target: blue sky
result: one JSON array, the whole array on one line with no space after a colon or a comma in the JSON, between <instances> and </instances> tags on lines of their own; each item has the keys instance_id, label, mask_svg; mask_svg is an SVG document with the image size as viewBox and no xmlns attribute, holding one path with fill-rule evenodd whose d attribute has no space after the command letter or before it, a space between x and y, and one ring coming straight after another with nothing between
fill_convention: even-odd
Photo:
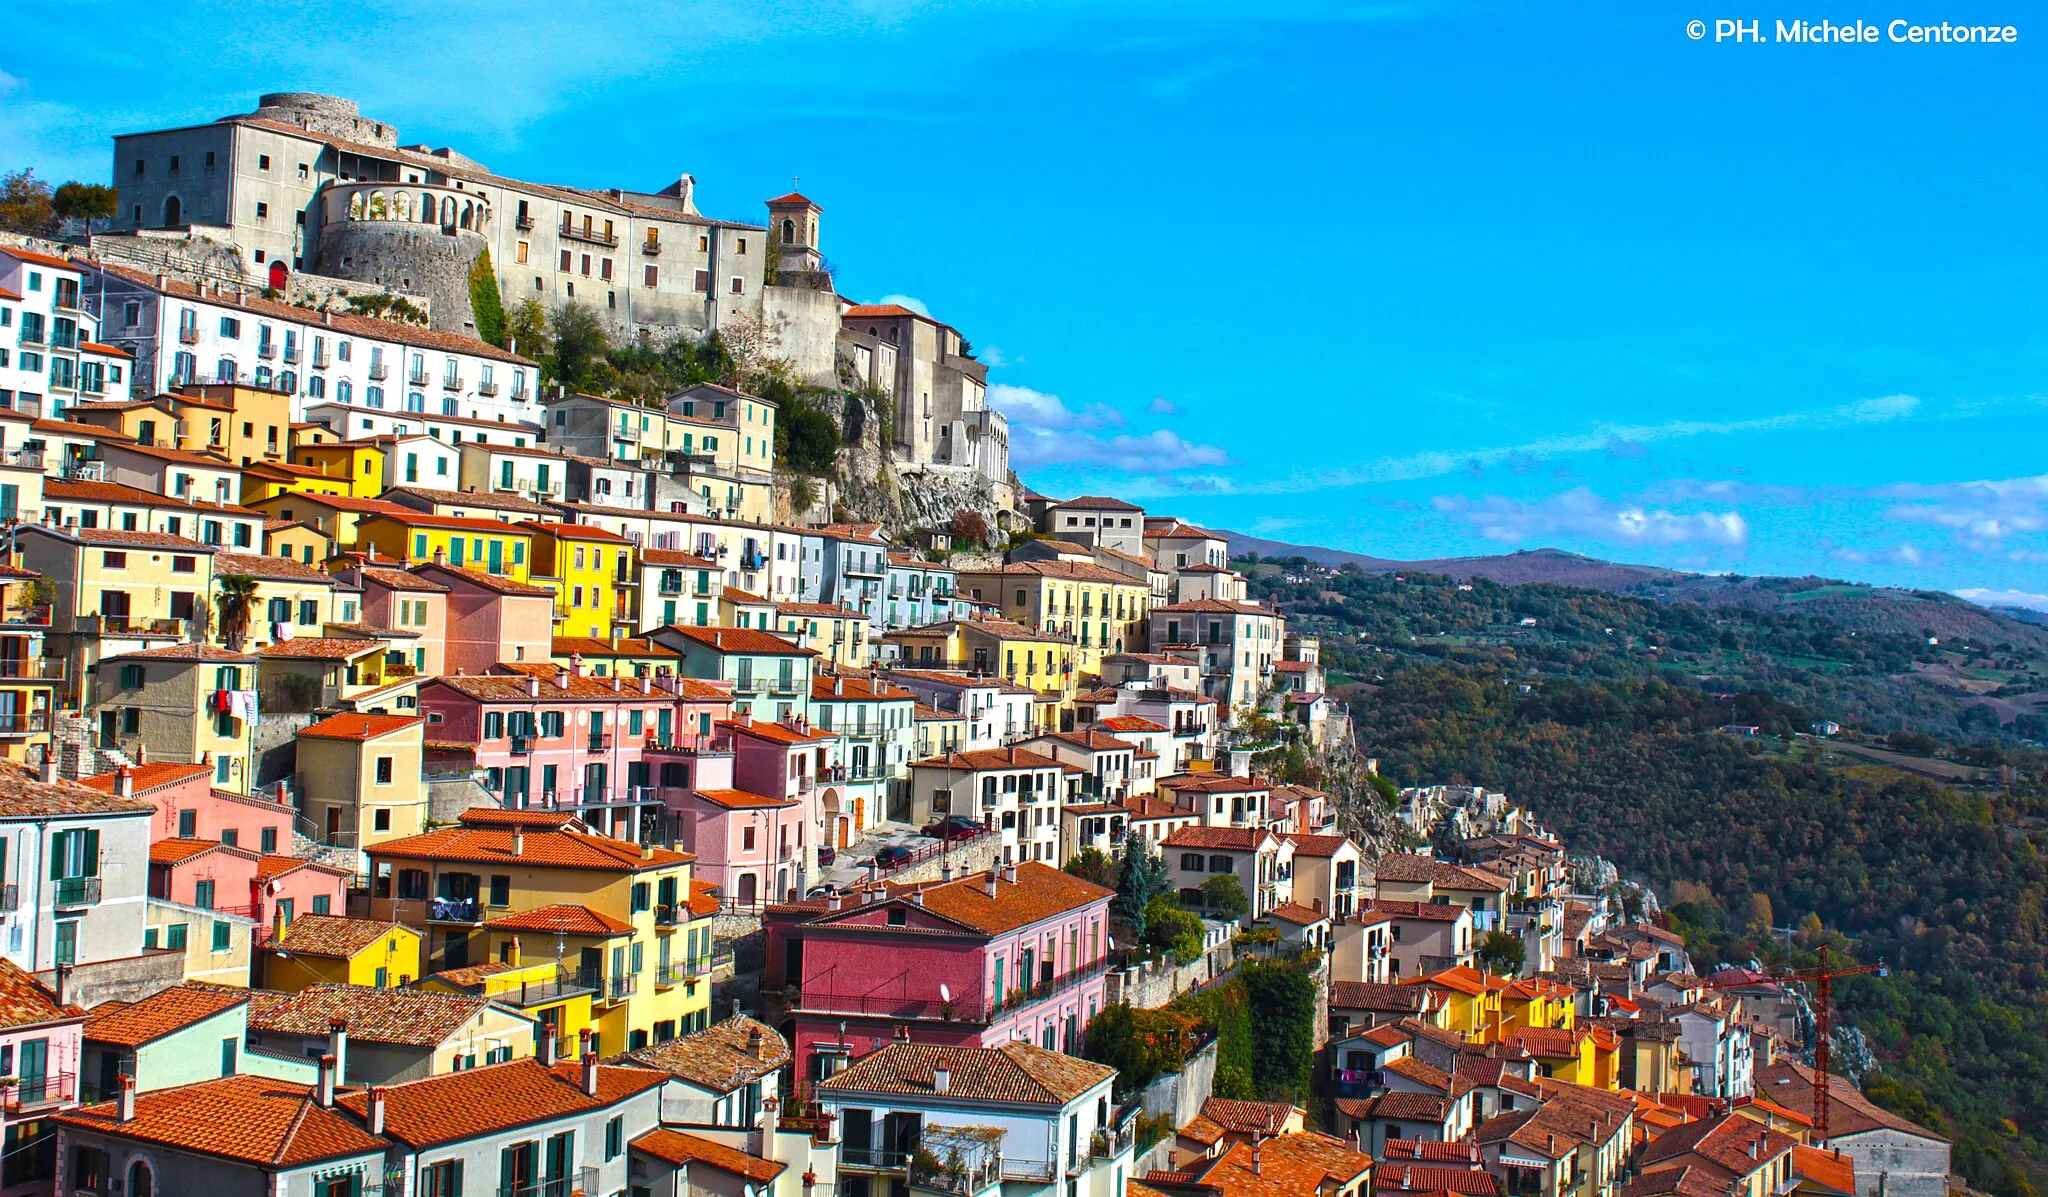
<instances>
[{"instance_id":1,"label":"blue sky","mask_svg":"<svg viewBox=\"0 0 2048 1197\"><path fill-rule=\"evenodd\" d=\"M412 140L454 146L507 174L578 185L653 188L689 171L707 212L754 221L793 177L826 208L822 239L849 298L909 297L963 330L986 358L1025 481L1046 493L1114 492L1210 525L1408 559L1546 546L1692 569L1835 576L2048 602L2048 62L2048 20L2017 0L1821 14L2016 24L2014 46L1743 46L1688 39L1688 19L1814 17L1794 4L1736 12L1689 0L1224 7L1206 3L828 3L601 6L52 4L17 13L0 59L0 165L104 181L112 133L244 112L265 89L349 94Z\"/></svg>"}]
</instances>

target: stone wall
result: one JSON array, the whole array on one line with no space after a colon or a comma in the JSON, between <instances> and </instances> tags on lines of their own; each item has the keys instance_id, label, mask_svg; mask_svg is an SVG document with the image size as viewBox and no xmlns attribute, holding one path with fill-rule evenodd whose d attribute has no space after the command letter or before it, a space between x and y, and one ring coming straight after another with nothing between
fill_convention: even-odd
<instances>
[{"instance_id":1,"label":"stone wall","mask_svg":"<svg viewBox=\"0 0 2048 1197\"><path fill-rule=\"evenodd\" d=\"M364 282L427 298L432 328L474 337L476 332L468 285L468 271L487 246L483 235L466 229L445 230L442 225L390 220L358 220L327 224L320 232L316 272L336 278ZM439 388L438 372L427 380L429 388ZM440 406L430 396L430 410Z\"/></svg>"},{"instance_id":2,"label":"stone wall","mask_svg":"<svg viewBox=\"0 0 2048 1197\"><path fill-rule=\"evenodd\" d=\"M1127 1003L1137 1008L1155 1009L1163 1007L1184 992L1208 985L1229 975L1236 964L1236 947L1227 939L1206 952L1202 957L1185 966L1175 966L1163 960L1149 962L1109 973L1105 999L1108 1004Z\"/></svg>"},{"instance_id":3,"label":"stone wall","mask_svg":"<svg viewBox=\"0 0 2048 1197\"><path fill-rule=\"evenodd\" d=\"M956 845L947 853L890 874L887 880L893 883L911 883L943 880L942 867L951 866L951 876L956 878L968 874L984 872L1000 859L999 836L990 835L963 845Z\"/></svg>"},{"instance_id":4,"label":"stone wall","mask_svg":"<svg viewBox=\"0 0 2048 1197\"><path fill-rule=\"evenodd\" d=\"M1213 1039L1187 1060L1180 1071L1161 1075L1141 1092L1140 1099L1144 1114L1149 1117L1170 1116L1174 1127L1184 1126L1195 1117L1212 1093L1219 1046Z\"/></svg>"},{"instance_id":5,"label":"stone wall","mask_svg":"<svg viewBox=\"0 0 2048 1197\"><path fill-rule=\"evenodd\" d=\"M67 980L66 1000L82 1007L89 1008L110 1000L133 1002L183 982L185 969L185 953L173 950L158 950L138 956L113 959L74 966ZM47 987L57 985L53 969L36 974Z\"/></svg>"},{"instance_id":6,"label":"stone wall","mask_svg":"<svg viewBox=\"0 0 2048 1197\"><path fill-rule=\"evenodd\" d=\"M293 777L296 772L296 737L298 732L318 721L320 716L308 713L264 713L257 718L251 730L251 750L255 772L250 781L250 789L266 788Z\"/></svg>"},{"instance_id":7,"label":"stone wall","mask_svg":"<svg viewBox=\"0 0 2048 1197\"><path fill-rule=\"evenodd\" d=\"M776 354L793 362L800 378L810 385L831 388L837 386L837 342L841 323L839 298L831 288L829 276L824 276L826 286L774 285L763 288L763 319L776 343ZM798 282L808 282L817 276L801 273L789 276Z\"/></svg>"},{"instance_id":8,"label":"stone wall","mask_svg":"<svg viewBox=\"0 0 2048 1197\"><path fill-rule=\"evenodd\" d=\"M428 820L432 823L454 823L463 811L479 807L497 807L501 805L482 784L479 775L448 775L429 778L427 790L428 804Z\"/></svg>"}]
</instances>

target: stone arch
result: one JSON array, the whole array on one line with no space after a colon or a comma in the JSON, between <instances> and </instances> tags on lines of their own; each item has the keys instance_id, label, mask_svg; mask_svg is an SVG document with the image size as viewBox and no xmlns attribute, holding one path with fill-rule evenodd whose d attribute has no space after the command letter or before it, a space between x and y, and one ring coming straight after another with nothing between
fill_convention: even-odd
<instances>
[{"instance_id":1,"label":"stone arch","mask_svg":"<svg viewBox=\"0 0 2048 1197\"><path fill-rule=\"evenodd\" d=\"M782 223L782 239L785 244L794 244L796 240L796 227L793 219L785 217Z\"/></svg>"},{"instance_id":2,"label":"stone arch","mask_svg":"<svg viewBox=\"0 0 2048 1197\"><path fill-rule=\"evenodd\" d=\"M371 192L366 211L369 220L383 220L388 218L389 212L389 206L385 194L380 190Z\"/></svg>"},{"instance_id":3,"label":"stone arch","mask_svg":"<svg viewBox=\"0 0 2048 1197\"><path fill-rule=\"evenodd\" d=\"M163 226L167 228L176 227L182 224L182 205L180 197L175 194L171 194L164 199L163 210Z\"/></svg>"},{"instance_id":4,"label":"stone arch","mask_svg":"<svg viewBox=\"0 0 2048 1197\"><path fill-rule=\"evenodd\" d=\"M738 879L736 901L743 907L748 907L754 904L758 895L758 880L755 874L750 871L741 873Z\"/></svg>"},{"instance_id":5,"label":"stone arch","mask_svg":"<svg viewBox=\"0 0 2048 1197\"><path fill-rule=\"evenodd\" d=\"M363 219L365 212L364 196L360 191L351 193L348 200L347 215L347 221L357 221Z\"/></svg>"},{"instance_id":6,"label":"stone arch","mask_svg":"<svg viewBox=\"0 0 2048 1197\"><path fill-rule=\"evenodd\" d=\"M420 196L420 224L434 224L434 193L430 191L421 191Z\"/></svg>"},{"instance_id":7,"label":"stone arch","mask_svg":"<svg viewBox=\"0 0 2048 1197\"><path fill-rule=\"evenodd\" d=\"M149 1162L142 1160L136 1160L129 1165L127 1179L127 1194L131 1197L156 1197L153 1172Z\"/></svg>"},{"instance_id":8,"label":"stone arch","mask_svg":"<svg viewBox=\"0 0 2048 1197\"><path fill-rule=\"evenodd\" d=\"M443 226L453 226L456 221L456 210L455 201L452 196L443 196L440 212L440 221Z\"/></svg>"},{"instance_id":9,"label":"stone arch","mask_svg":"<svg viewBox=\"0 0 2048 1197\"><path fill-rule=\"evenodd\" d=\"M399 191L394 194L394 204L393 219L403 221L411 221L413 211L411 193Z\"/></svg>"},{"instance_id":10,"label":"stone arch","mask_svg":"<svg viewBox=\"0 0 2048 1197\"><path fill-rule=\"evenodd\" d=\"M470 202L464 202L461 208L460 227L466 230L473 228L474 205Z\"/></svg>"}]
</instances>

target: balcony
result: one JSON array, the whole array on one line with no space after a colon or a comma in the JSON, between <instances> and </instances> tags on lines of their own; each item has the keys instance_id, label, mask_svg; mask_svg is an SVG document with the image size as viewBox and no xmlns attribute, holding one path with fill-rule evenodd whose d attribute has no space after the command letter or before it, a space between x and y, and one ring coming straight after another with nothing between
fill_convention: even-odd
<instances>
[{"instance_id":1,"label":"balcony","mask_svg":"<svg viewBox=\"0 0 2048 1197\"><path fill-rule=\"evenodd\" d=\"M641 250L642 254L652 257L656 257L660 255L662 251L661 243L652 239L643 243Z\"/></svg>"},{"instance_id":2,"label":"balcony","mask_svg":"<svg viewBox=\"0 0 2048 1197\"><path fill-rule=\"evenodd\" d=\"M670 927L686 923L689 919L689 912L687 906L680 904L659 904L654 907L654 920L657 926L666 926Z\"/></svg>"},{"instance_id":3,"label":"balcony","mask_svg":"<svg viewBox=\"0 0 2048 1197\"><path fill-rule=\"evenodd\" d=\"M655 971L654 984L656 989L668 989L688 979L687 971L678 963L659 964Z\"/></svg>"},{"instance_id":4,"label":"balcony","mask_svg":"<svg viewBox=\"0 0 2048 1197\"><path fill-rule=\"evenodd\" d=\"M1132 1151L1135 1144L1135 1122L1134 1119L1111 1131L1098 1130L1092 1135L1089 1148L1089 1155L1092 1160L1112 1159Z\"/></svg>"},{"instance_id":5,"label":"balcony","mask_svg":"<svg viewBox=\"0 0 2048 1197\"><path fill-rule=\"evenodd\" d=\"M316 352L311 364L311 368L323 370L329 368L330 362L328 353L324 349Z\"/></svg>"},{"instance_id":6,"label":"balcony","mask_svg":"<svg viewBox=\"0 0 2048 1197\"><path fill-rule=\"evenodd\" d=\"M408 386L423 388L428 384L428 377L424 369L411 371L408 375L406 381Z\"/></svg>"},{"instance_id":7,"label":"balcony","mask_svg":"<svg viewBox=\"0 0 2048 1197\"><path fill-rule=\"evenodd\" d=\"M101 901L102 885L101 878L94 876L84 877L69 877L57 879L53 886L54 906L61 907L95 906Z\"/></svg>"},{"instance_id":8,"label":"balcony","mask_svg":"<svg viewBox=\"0 0 2048 1197\"><path fill-rule=\"evenodd\" d=\"M288 364L298 364L302 359L302 352L297 344L288 342L283 352L283 361Z\"/></svg>"},{"instance_id":9,"label":"balcony","mask_svg":"<svg viewBox=\"0 0 2048 1197\"><path fill-rule=\"evenodd\" d=\"M613 735L609 732L591 734L587 740L587 751L592 753L609 751L613 745Z\"/></svg>"},{"instance_id":10,"label":"balcony","mask_svg":"<svg viewBox=\"0 0 2048 1197\"><path fill-rule=\"evenodd\" d=\"M477 925L483 921L483 905L476 897L465 898L434 898L427 902L427 917L429 922L446 922Z\"/></svg>"},{"instance_id":11,"label":"balcony","mask_svg":"<svg viewBox=\"0 0 2048 1197\"><path fill-rule=\"evenodd\" d=\"M61 681L65 676L66 661L62 658L38 658L32 659L0 658L0 680L38 680ZM48 622L47 611L40 621L45 626Z\"/></svg>"},{"instance_id":12,"label":"balcony","mask_svg":"<svg viewBox=\"0 0 2048 1197\"><path fill-rule=\"evenodd\" d=\"M278 348L275 342L263 341L257 347L257 354L260 358L273 359L278 356Z\"/></svg>"},{"instance_id":13,"label":"balcony","mask_svg":"<svg viewBox=\"0 0 2048 1197\"><path fill-rule=\"evenodd\" d=\"M500 388L495 381L483 381L478 384L477 390L480 395L487 396L496 396Z\"/></svg>"},{"instance_id":14,"label":"balcony","mask_svg":"<svg viewBox=\"0 0 2048 1197\"><path fill-rule=\"evenodd\" d=\"M521 231L529 231L536 227L536 219L529 213L522 213L515 218L515 227Z\"/></svg>"},{"instance_id":15,"label":"balcony","mask_svg":"<svg viewBox=\"0 0 2048 1197\"><path fill-rule=\"evenodd\" d=\"M59 1072L41 1075L12 1078L0 1093L0 1101L4 1101L5 1110L11 1114L70 1104L77 1100L78 1092L75 1073Z\"/></svg>"},{"instance_id":16,"label":"balcony","mask_svg":"<svg viewBox=\"0 0 2048 1197\"><path fill-rule=\"evenodd\" d=\"M200 337L197 326L180 326L178 333L178 338L181 343L189 345L198 344Z\"/></svg>"},{"instance_id":17,"label":"balcony","mask_svg":"<svg viewBox=\"0 0 2048 1197\"><path fill-rule=\"evenodd\" d=\"M509 742L509 751L511 755L520 756L528 755L532 751L530 739L522 736L513 736Z\"/></svg>"},{"instance_id":18,"label":"balcony","mask_svg":"<svg viewBox=\"0 0 2048 1197\"><path fill-rule=\"evenodd\" d=\"M629 975L613 976L600 993L599 1000L615 1003L626 1000L637 992L637 976Z\"/></svg>"},{"instance_id":19,"label":"balcony","mask_svg":"<svg viewBox=\"0 0 2048 1197\"><path fill-rule=\"evenodd\" d=\"M461 391L463 384L460 375L444 375L442 386L444 390L453 391Z\"/></svg>"},{"instance_id":20,"label":"balcony","mask_svg":"<svg viewBox=\"0 0 2048 1197\"><path fill-rule=\"evenodd\" d=\"M495 1197L575 1197L598 1194L601 1190L601 1174L597 1166L578 1167L573 1175L536 1181L526 1184L503 1184L493 1190Z\"/></svg>"},{"instance_id":21,"label":"balcony","mask_svg":"<svg viewBox=\"0 0 2048 1197\"><path fill-rule=\"evenodd\" d=\"M565 221L558 229L558 235L563 238L608 247L617 247L617 239L614 234L593 229L575 227Z\"/></svg>"},{"instance_id":22,"label":"balcony","mask_svg":"<svg viewBox=\"0 0 2048 1197\"><path fill-rule=\"evenodd\" d=\"M48 712L33 711L0 714L0 737L31 735L48 732L50 728L50 716Z\"/></svg>"},{"instance_id":23,"label":"balcony","mask_svg":"<svg viewBox=\"0 0 2048 1197\"><path fill-rule=\"evenodd\" d=\"M388 378L390 368L383 362L373 362L368 368L367 374L372 381L382 381Z\"/></svg>"}]
</instances>

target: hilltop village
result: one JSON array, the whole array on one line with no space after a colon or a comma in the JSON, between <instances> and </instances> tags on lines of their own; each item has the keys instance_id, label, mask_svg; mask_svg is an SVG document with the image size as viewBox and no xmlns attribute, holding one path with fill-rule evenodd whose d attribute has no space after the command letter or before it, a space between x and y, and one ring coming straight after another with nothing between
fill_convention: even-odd
<instances>
[{"instance_id":1,"label":"hilltop village","mask_svg":"<svg viewBox=\"0 0 2048 1197\"><path fill-rule=\"evenodd\" d=\"M116 138L110 227L67 239L0 238L0 884L0 1195L847 1197L1937 1197L1950 1189L1950 1143L1814 1069L1818 1009L1807 987L1761 970L1699 971L1654 906L1503 793L1445 783L1397 791L1358 754L1311 637L1248 595L1223 536L1108 494L1049 498L1019 481L970 341L922 311L839 296L819 247L822 206L796 191L767 201L759 224L702 216L689 175L654 191L571 189L502 177L455 150L403 145L397 130L335 97L280 92L242 116ZM539 349L486 339L479 278L504 301L583 308L619 342L760 345L805 384L855 396L837 422L843 453L880 452L892 490L885 514L863 510L854 466L819 489L784 468L776 399L712 381L632 399L559 386Z\"/></svg>"}]
</instances>

